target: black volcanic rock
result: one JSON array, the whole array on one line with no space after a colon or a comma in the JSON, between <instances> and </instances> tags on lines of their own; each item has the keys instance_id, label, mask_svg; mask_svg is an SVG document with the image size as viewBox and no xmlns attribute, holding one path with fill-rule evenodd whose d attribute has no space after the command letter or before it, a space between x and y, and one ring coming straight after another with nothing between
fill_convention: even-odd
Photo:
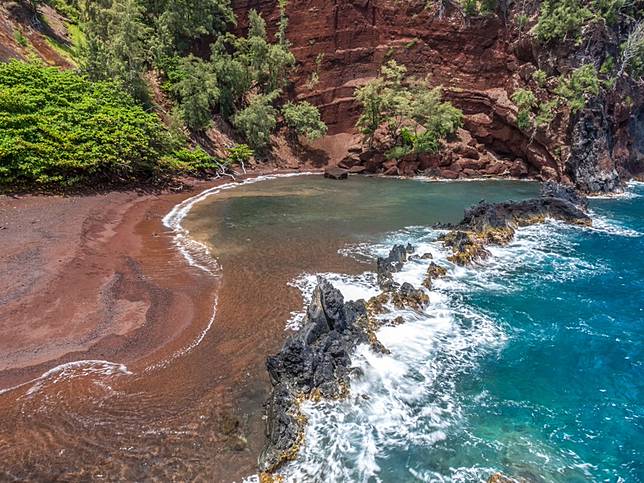
<instances>
[{"instance_id":1,"label":"black volcanic rock","mask_svg":"<svg viewBox=\"0 0 644 483\"><path fill-rule=\"evenodd\" d=\"M571 189L555 183L547 183L542 189L542 196L536 198L520 201L510 201L495 203L482 202L465 210L464 218L455 228L463 230L470 230L480 232L490 229L499 229L530 224L548 218L552 218L575 224L590 224L591 218L583 211L587 205L586 200Z\"/></svg>"},{"instance_id":2,"label":"black volcanic rock","mask_svg":"<svg viewBox=\"0 0 644 483\"><path fill-rule=\"evenodd\" d=\"M259 466L262 471L270 471L289 458L296 452L303 434L303 419L299 411L299 400L316 394L329 398L341 396L348 386L348 379L351 373L351 360L349 354L357 344L370 341L364 324L357 323L368 315L363 301L345 303L342 294L327 281L320 277L309 306L304 326L296 333L287 339L279 353L268 358L266 363L273 388L271 396L265 405L267 420L266 429L267 443L259 459Z\"/></svg>"},{"instance_id":3,"label":"black volcanic rock","mask_svg":"<svg viewBox=\"0 0 644 483\"><path fill-rule=\"evenodd\" d=\"M378 257L376 270L378 282L378 284L382 290L393 290L396 286L393 280L392 274L401 270L409 255L414 252L414 248L410 243L405 246L401 244L396 244L390 251L387 257Z\"/></svg>"},{"instance_id":4,"label":"black volcanic rock","mask_svg":"<svg viewBox=\"0 0 644 483\"><path fill-rule=\"evenodd\" d=\"M440 237L444 244L452 249L453 253L448 259L460 265L466 265L478 259L486 258L489 254L485 247L489 244L505 245L513 238L516 227L539 223L551 218L578 225L590 225L592 221L585 211L587 204L586 199L570 188L552 182L544 184L540 197L519 201L510 201L495 203L481 202L465 210L464 218L459 224L440 227L450 229L450 232Z\"/></svg>"},{"instance_id":5,"label":"black volcanic rock","mask_svg":"<svg viewBox=\"0 0 644 483\"><path fill-rule=\"evenodd\" d=\"M579 193L575 188L552 181L547 181L541 185L540 196L543 198L559 198L568 201L574 205L581 209L586 210L588 206L587 198Z\"/></svg>"}]
</instances>

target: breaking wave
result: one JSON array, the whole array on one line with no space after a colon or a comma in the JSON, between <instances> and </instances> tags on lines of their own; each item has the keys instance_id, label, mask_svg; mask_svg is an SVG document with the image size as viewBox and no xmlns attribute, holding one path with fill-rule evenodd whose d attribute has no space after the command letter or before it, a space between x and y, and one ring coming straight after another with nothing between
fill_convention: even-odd
<instances>
[{"instance_id":1,"label":"breaking wave","mask_svg":"<svg viewBox=\"0 0 644 483\"><path fill-rule=\"evenodd\" d=\"M476 371L481 360L492 357L503 348L509 336L506 321L496 319L486 310L467 299L478 292L511 293L519 289L514 282L520 273L540 273L541 278L550 282L569 281L608 269L600 264L592 264L573 255L574 242L569 232L581 229L553 221L519 229L514 240L508 246L491 248L492 257L472 267L457 267L448 261L445 249L436 239L440 232L426 227L411 227L391 234L378 243L352 245L341 250L342 254L362 260L386 254L394 243L410 243L415 246L417 255L432 253L433 261L448 268L448 276L433 281L429 306L422 312L393 309L381 317L391 319L402 316L406 323L393 327L386 324L378 331L378 339L392 352L378 355L367 345L359 345L352 359L364 375L352 381L350 398L340 401L306 402L302 408L308 419L304 444L297 459L283 469L282 475L289 481L389 481L406 480L467 482L486 480L496 469L490 464L466 464L457 457L444 455L444 461L421 461L430 448L443 444L448 436L462 438L465 445L491 445L470 434L464 408L467 404L460 386L464 375ZM529 454L530 470L538 474L540 461L548 460L555 466L585 477L584 462L575 457L563 458L558 451L535 439L528 439L521 444ZM344 294L346 300L367 299L379 293L374 272L367 272L357 276L321 273ZM408 282L420 287L430 261L417 256L411 259L395 277L399 283ZM317 275L304 274L291 283L302 291L305 306L310 301ZM294 313L287 326L288 330L297 328L304 318L304 310ZM474 396L484 402L487 394L483 391ZM506 450L500 441L492 451ZM596 228L606 230L607 224Z\"/></svg>"}]
</instances>

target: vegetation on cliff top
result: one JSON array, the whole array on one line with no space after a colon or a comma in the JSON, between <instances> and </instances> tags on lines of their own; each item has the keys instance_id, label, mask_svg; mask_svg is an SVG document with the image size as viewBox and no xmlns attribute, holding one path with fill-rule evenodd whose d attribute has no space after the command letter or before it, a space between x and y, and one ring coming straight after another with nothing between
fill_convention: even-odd
<instances>
[{"instance_id":1,"label":"vegetation on cliff top","mask_svg":"<svg viewBox=\"0 0 644 483\"><path fill-rule=\"evenodd\" d=\"M583 28L593 22L603 22L609 25L615 25L620 15L637 16L638 10L637 2L629 0L542 0L539 18L536 31L538 38L545 42L561 41L568 39L580 41Z\"/></svg>"}]
</instances>

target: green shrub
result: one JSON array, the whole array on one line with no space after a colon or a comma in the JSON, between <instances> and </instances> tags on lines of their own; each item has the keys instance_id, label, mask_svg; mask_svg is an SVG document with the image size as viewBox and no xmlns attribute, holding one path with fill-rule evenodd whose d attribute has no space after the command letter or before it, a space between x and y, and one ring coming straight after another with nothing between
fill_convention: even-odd
<instances>
[{"instance_id":1,"label":"green shrub","mask_svg":"<svg viewBox=\"0 0 644 483\"><path fill-rule=\"evenodd\" d=\"M77 0L68 1L66 0L47 0L47 3L53 7L56 11L60 13L69 19L75 22L79 21L79 15L78 4Z\"/></svg>"},{"instance_id":2,"label":"green shrub","mask_svg":"<svg viewBox=\"0 0 644 483\"><path fill-rule=\"evenodd\" d=\"M397 145L386 151L385 156L389 159L398 160L404 157L413 152L413 147L408 145Z\"/></svg>"},{"instance_id":3,"label":"green shrub","mask_svg":"<svg viewBox=\"0 0 644 483\"><path fill-rule=\"evenodd\" d=\"M468 16L474 16L478 15L479 11L478 7L477 0L462 0L462 4L464 13Z\"/></svg>"},{"instance_id":4,"label":"green shrub","mask_svg":"<svg viewBox=\"0 0 644 483\"><path fill-rule=\"evenodd\" d=\"M115 183L151 177L159 174L158 159L171 149L168 136L156 115L148 113L117 85L109 82L90 82L74 73L34 64L13 61L0 66L0 185L9 190L33 186L49 188L57 186L68 187L97 181Z\"/></svg>"},{"instance_id":5,"label":"green shrub","mask_svg":"<svg viewBox=\"0 0 644 483\"><path fill-rule=\"evenodd\" d=\"M19 45L25 48L29 46L29 40L23 35L21 31L17 30L14 33L14 38Z\"/></svg>"},{"instance_id":6,"label":"green shrub","mask_svg":"<svg viewBox=\"0 0 644 483\"><path fill-rule=\"evenodd\" d=\"M600 74L604 75L608 75L609 74L613 71L615 64L615 62L613 56L609 55L605 58L605 59L601 66L600 70Z\"/></svg>"},{"instance_id":7,"label":"green shrub","mask_svg":"<svg viewBox=\"0 0 644 483\"><path fill-rule=\"evenodd\" d=\"M581 0L545 0L541 3L539 20L536 29L537 37L544 42L549 42L566 38L570 38L579 40L582 27L594 17L590 9L583 5Z\"/></svg>"},{"instance_id":8,"label":"green shrub","mask_svg":"<svg viewBox=\"0 0 644 483\"><path fill-rule=\"evenodd\" d=\"M539 69L532 74L533 81L534 80L540 87L544 87L546 83L547 79L547 75L543 70Z\"/></svg>"},{"instance_id":9,"label":"green shrub","mask_svg":"<svg viewBox=\"0 0 644 483\"><path fill-rule=\"evenodd\" d=\"M480 10L481 12L486 14L490 14L495 12L497 7L497 0L481 0L480 3Z\"/></svg>"},{"instance_id":10,"label":"green shrub","mask_svg":"<svg viewBox=\"0 0 644 483\"><path fill-rule=\"evenodd\" d=\"M523 30L528 24L529 20L528 16L524 14L520 14L516 16L516 24L519 29L519 30Z\"/></svg>"},{"instance_id":11,"label":"green shrub","mask_svg":"<svg viewBox=\"0 0 644 483\"><path fill-rule=\"evenodd\" d=\"M183 148L174 151L170 154L162 157L160 162L162 169L175 174L198 174L207 171L213 171L220 167L221 163L204 151L201 147L198 146L193 149Z\"/></svg>"},{"instance_id":12,"label":"green shrub","mask_svg":"<svg viewBox=\"0 0 644 483\"><path fill-rule=\"evenodd\" d=\"M557 113L558 100L556 99L542 103L539 107L539 111L535 119L535 125L539 127L549 126L554 119Z\"/></svg>"},{"instance_id":13,"label":"green shrub","mask_svg":"<svg viewBox=\"0 0 644 483\"><path fill-rule=\"evenodd\" d=\"M253 150L249 146L245 144L238 144L233 147L227 150L227 162L231 164L242 164L248 162L254 154Z\"/></svg>"},{"instance_id":14,"label":"green shrub","mask_svg":"<svg viewBox=\"0 0 644 483\"><path fill-rule=\"evenodd\" d=\"M511 99L518 108L517 119L517 125L521 130L526 130L531 126L532 116L532 109L537 105L537 100L532 91L524 89L519 89L512 94Z\"/></svg>"},{"instance_id":15,"label":"green shrub","mask_svg":"<svg viewBox=\"0 0 644 483\"><path fill-rule=\"evenodd\" d=\"M633 4L637 2L627 2L627 0L593 0L593 7L606 22L608 25L612 26L616 24L620 15L620 11L625 10L629 5L627 4Z\"/></svg>"},{"instance_id":16,"label":"green shrub","mask_svg":"<svg viewBox=\"0 0 644 483\"><path fill-rule=\"evenodd\" d=\"M311 140L316 139L325 135L327 131L327 127L321 119L319 110L315 106L305 101L297 103L289 102L282 107L282 115L287 126L294 132Z\"/></svg>"},{"instance_id":17,"label":"green shrub","mask_svg":"<svg viewBox=\"0 0 644 483\"><path fill-rule=\"evenodd\" d=\"M555 92L567 102L572 112L574 113L583 108L586 103L586 97L589 95L598 95L600 88L600 82L598 78L596 68L591 64L586 64L570 72L569 76L560 78L560 82Z\"/></svg>"}]
</instances>

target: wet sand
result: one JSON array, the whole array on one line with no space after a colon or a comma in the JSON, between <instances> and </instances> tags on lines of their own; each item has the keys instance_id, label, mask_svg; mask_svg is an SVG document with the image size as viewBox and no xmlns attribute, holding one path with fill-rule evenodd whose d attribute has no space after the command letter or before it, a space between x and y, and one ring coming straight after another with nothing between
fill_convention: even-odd
<instances>
[{"instance_id":1,"label":"wet sand","mask_svg":"<svg viewBox=\"0 0 644 483\"><path fill-rule=\"evenodd\" d=\"M199 183L193 191L156 195L127 192L75 197L0 197L0 473L0 480L137 480L155 478L164 480L237 481L255 471L256 459L263 444L262 404L268 393L268 381L264 368L265 357L281 345L289 312L301 304L297 290L284 286L288 301L271 308L268 293L258 299L239 293L253 270L230 271L230 277L214 276L189 266L172 242L173 233L162 225L162 219L174 205L216 183ZM216 299L218 312L212 330L207 331Z\"/></svg>"}]
</instances>

